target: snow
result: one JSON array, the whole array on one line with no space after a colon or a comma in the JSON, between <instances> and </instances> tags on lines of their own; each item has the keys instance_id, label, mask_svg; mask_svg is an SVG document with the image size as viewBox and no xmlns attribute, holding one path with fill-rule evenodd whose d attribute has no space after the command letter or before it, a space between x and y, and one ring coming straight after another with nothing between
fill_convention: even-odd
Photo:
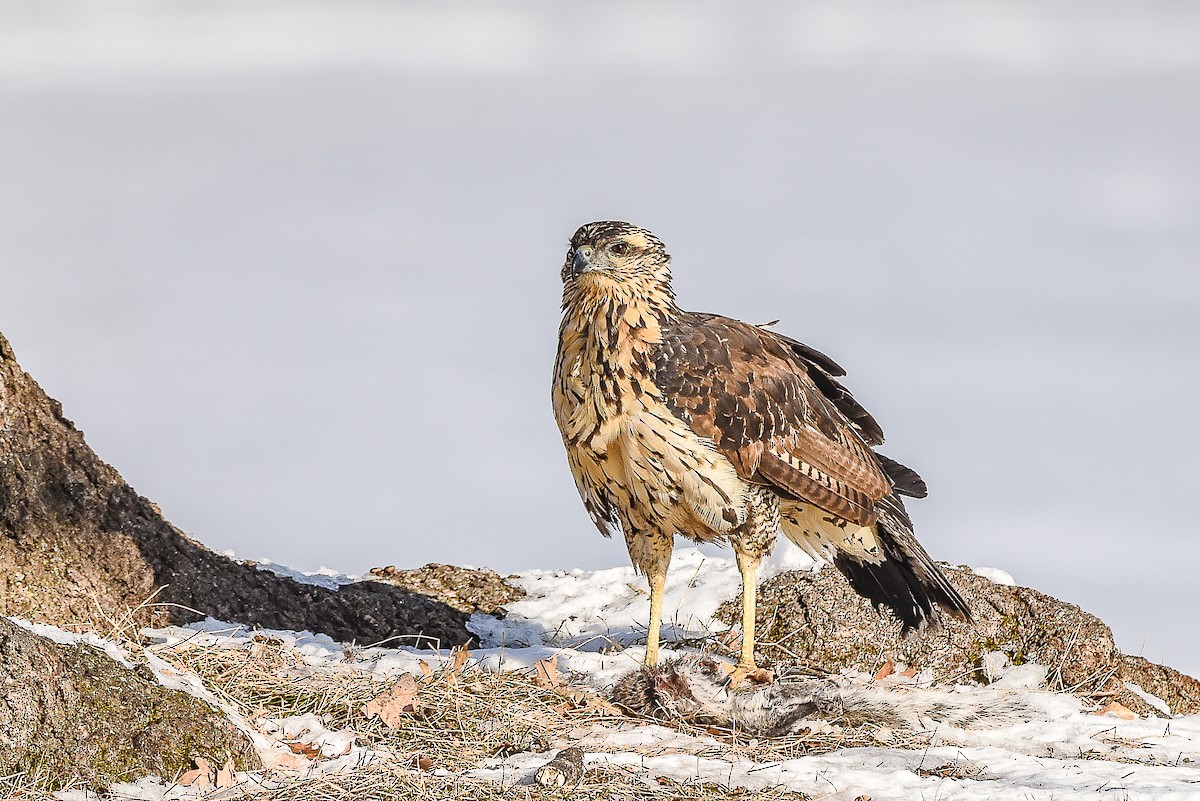
<instances>
[{"instance_id":1,"label":"snow","mask_svg":"<svg viewBox=\"0 0 1200 801\"><path fill-rule=\"evenodd\" d=\"M881 745L773 762L720 757L729 752L713 737L632 720L594 724L571 733L589 765L606 764L653 778L715 782L738 789L787 788L834 801L866 795L876 799L923 798L970 801L991 798L1054 799L1060 801L1107 796L1125 799L1200 799L1200 716L1133 719L1101 716L1077 697L1046 690L1046 667L1034 664L1012 665L998 652L982 657L990 687L954 686L953 695L1009 692L1030 712L1020 722L998 728L958 728L923 719L933 743L920 751L887 746L887 732L880 732ZM597 570L529 570L514 579L529 594L509 606L506 620L475 614L468 625L480 641L469 657L477 670L504 671L530 669L538 660L557 655L560 676L602 690L641 662L647 601L645 580L626 567ZM213 695L196 676L172 668L159 654L176 647L247 648L266 637L317 669L363 671L383 681L404 673L419 674L421 660L436 669L452 657L450 652L409 647L349 647L322 634L257 629L210 619L189 626L142 630L150 644L143 655L162 684L186 691L224 710L252 738L269 765L307 773L347 770L392 755L356 744L352 731L331 731L323 720L311 714L247 721ZM690 651L669 641L724 631L712 616L721 602L738 594L739 577L733 560L686 547L676 553L667 587L664 659ZM533 773L552 756L548 753L524 753L485 760L467 775L508 785L531 781ZM132 658L124 649L93 634L70 634L49 626L17 621L30 630L59 642L91 644L129 665ZM187 796L189 791L152 778L119 786L123 797L154 801ZM878 683L905 693L929 692L929 675L889 676ZM764 578L791 564L812 566L789 555L764 567ZM323 758L311 761L290 752L287 742L304 743ZM1127 687L1168 716L1168 704L1133 685ZM993 581L1012 581L1002 570L975 570ZM841 683L872 682L870 675L846 673ZM61 798L82 801L84 795L64 793ZM958 774L943 768L960 765Z\"/></svg>"},{"instance_id":2,"label":"snow","mask_svg":"<svg viewBox=\"0 0 1200 801\"><path fill-rule=\"evenodd\" d=\"M50 625L32 622L19 617L8 617L10 621L33 633L62 645L87 645L97 648L116 661L127 667L132 667L128 652L115 643L92 632L80 633L69 632Z\"/></svg>"},{"instance_id":3,"label":"snow","mask_svg":"<svg viewBox=\"0 0 1200 801\"><path fill-rule=\"evenodd\" d=\"M639 577L631 566L599 570L533 570L520 574L514 582L528 593L525 598L506 606L509 614L501 621L486 615L474 615L468 626L485 647L562 646L585 652L644 640L649 592L645 577ZM740 593L741 579L733 559L707 555L693 546L675 550L668 575L664 600L663 637L667 640L700 637L726 630L728 626L713 619L717 606ZM782 544L760 570L760 582L786 569L807 569L815 565L800 549ZM703 570L703 583L697 580Z\"/></svg>"},{"instance_id":4,"label":"snow","mask_svg":"<svg viewBox=\"0 0 1200 801\"><path fill-rule=\"evenodd\" d=\"M338 590L342 586L361 580L360 576L345 574L327 567L322 567L314 572L303 572L286 565L276 563L269 559L245 560L237 556L236 552L231 549L226 549L220 553L230 559L251 564L258 569L268 571L280 576L292 579L298 583L311 585L334 591Z\"/></svg>"},{"instance_id":5,"label":"snow","mask_svg":"<svg viewBox=\"0 0 1200 801\"><path fill-rule=\"evenodd\" d=\"M1154 708L1166 715L1170 716L1171 712L1168 704L1161 698L1145 691L1135 683L1131 682L1125 682L1124 687Z\"/></svg>"},{"instance_id":6,"label":"snow","mask_svg":"<svg viewBox=\"0 0 1200 801\"><path fill-rule=\"evenodd\" d=\"M996 584L1008 586L1015 586L1016 582L1012 575L1005 571L998 568L990 567L971 567L973 574L983 577Z\"/></svg>"}]
</instances>

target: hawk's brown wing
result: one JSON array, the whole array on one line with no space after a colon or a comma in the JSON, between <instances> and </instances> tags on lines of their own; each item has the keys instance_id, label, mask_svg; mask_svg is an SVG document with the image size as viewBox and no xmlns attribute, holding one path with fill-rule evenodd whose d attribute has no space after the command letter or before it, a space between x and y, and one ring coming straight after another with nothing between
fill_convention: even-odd
<instances>
[{"instance_id":1,"label":"hawk's brown wing","mask_svg":"<svg viewBox=\"0 0 1200 801\"><path fill-rule=\"evenodd\" d=\"M889 471L869 447L882 441L882 431L873 419L834 378L845 373L830 359L800 343L761 328L716 315L684 313L663 327L663 341L655 358L655 380L667 406L699 435L711 439L745 480L772 486L782 495L811 503L836 515L864 526L873 524L877 518L876 503L896 490Z\"/></svg>"}]
</instances>

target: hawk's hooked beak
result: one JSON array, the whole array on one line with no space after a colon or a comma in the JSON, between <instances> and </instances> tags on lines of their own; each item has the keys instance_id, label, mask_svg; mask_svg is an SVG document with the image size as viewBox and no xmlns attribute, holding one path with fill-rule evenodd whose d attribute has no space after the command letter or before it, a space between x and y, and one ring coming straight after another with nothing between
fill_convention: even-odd
<instances>
[{"instance_id":1,"label":"hawk's hooked beak","mask_svg":"<svg viewBox=\"0 0 1200 801\"><path fill-rule=\"evenodd\" d=\"M591 248L586 247L582 247L575 250L571 270L572 274L576 276L594 269L596 269L592 264L589 259L593 252Z\"/></svg>"}]
</instances>

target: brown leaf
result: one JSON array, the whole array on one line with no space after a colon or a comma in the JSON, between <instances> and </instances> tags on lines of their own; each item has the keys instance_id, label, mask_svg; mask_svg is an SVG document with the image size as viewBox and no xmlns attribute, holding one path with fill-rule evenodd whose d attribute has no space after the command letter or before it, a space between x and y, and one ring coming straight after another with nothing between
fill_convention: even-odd
<instances>
[{"instance_id":1,"label":"brown leaf","mask_svg":"<svg viewBox=\"0 0 1200 801\"><path fill-rule=\"evenodd\" d=\"M874 677L877 681L883 679L895 672L895 662L888 660L890 661L885 662L877 672Z\"/></svg>"},{"instance_id":2,"label":"brown leaf","mask_svg":"<svg viewBox=\"0 0 1200 801\"><path fill-rule=\"evenodd\" d=\"M754 683L759 684L769 684L774 680L774 676L772 672L763 668L758 668L747 673L747 678Z\"/></svg>"},{"instance_id":3,"label":"brown leaf","mask_svg":"<svg viewBox=\"0 0 1200 801\"><path fill-rule=\"evenodd\" d=\"M586 703L587 697L587 692L580 688L574 688L561 684L553 688L553 693L558 696L566 699L572 704L578 706Z\"/></svg>"},{"instance_id":4,"label":"brown leaf","mask_svg":"<svg viewBox=\"0 0 1200 801\"><path fill-rule=\"evenodd\" d=\"M450 664L446 666L442 675L442 680L447 684L454 684L460 676L465 665L470 656L470 652L468 647L464 645L456 651Z\"/></svg>"},{"instance_id":5,"label":"brown leaf","mask_svg":"<svg viewBox=\"0 0 1200 801\"><path fill-rule=\"evenodd\" d=\"M557 673L558 654L555 655L549 659L538 660L534 666L534 675L533 680L535 685L542 688L551 689L560 686L562 683Z\"/></svg>"},{"instance_id":6,"label":"brown leaf","mask_svg":"<svg viewBox=\"0 0 1200 801\"><path fill-rule=\"evenodd\" d=\"M296 741L285 743L293 753L301 755L309 759L317 759L322 755L319 747L311 743Z\"/></svg>"},{"instance_id":7,"label":"brown leaf","mask_svg":"<svg viewBox=\"0 0 1200 801\"><path fill-rule=\"evenodd\" d=\"M367 718L377 716L391 729L399 728L407 717L417 712L418 707L414 699L419 688L414 677L406 673L386 691L361 708L363 713Z\"/></svg>"},{"instance_id":8,"label":"brown leaf","mask_svg":"<svg viewBox=\"0 0 1200 801\"><path fill-rule=\"evenodd\" d=\"M234 775L234 761L230 757L216 775L215 787L220 788L227 788L235 786L237 782Z\"/></svg>"},{"instance_id":9,"label":"brown leaf","mask_svg":"<svg viewBox=\"0 0 1200 801\"><path fill-rule=\"evenodd\" d=\"M623 717L625 716L621 709L601 696L593 695L588 698L586 706L588 710L597 712L604 716L617 717Z\"/></svg>"},{"instance_id":10,"label":"brown leaf","mask_svg":"<svg viewBox=\"0 0 1200 801\"><path fill-rule=\"evenodd\" d=\"M424 660L419 660L418 664L422 674L424 678L429 679L433 674L432 669L428 663Z\"/></svg>"},{"instance_id":11,"label":"brown leaf","mask_svg":"<svg viewBox=\"0 0 1200 801\"><path fill-rule=\"evenodd\" d=\"M431 770L434 764L432 758L424 755L419 755L416 760L417 766L422 770L426 771Z\"/></svg>"},{"instance_id":12,"label":"brown leaf","mask_svg":"<svg viewBox=\"0 0 1200 801\"><path fill-rule=\"evenodd\" d=\"M909 678L915 677L919 671L916 666L911 666L906 669L898 674L898 675Z\"/></svg>"},{"instance_id":13,"label":"brown leaf","mask_svg":"<svg viewBox=\"0 0 1200 801\"><path fill-rule=\"evenodd\" d=\"M1137 715L1125 706L1115 701L1108 704L1099 710L1095 711L1093 714L1099 716L1109 714L1113 715L1121 719L1130 720L1136 719Z\"/></svg>"},{"instance_id":14,"label":"brown leaf","mask_svg":"<svg viewBox=\"0 0 1200 801\"><path fill-rule=\"evenodd\" d=\"M214 784L215 774L209 761L202 757L195 757L193 761L197 767L184 773L179 778L176 783L181 786L188 786L203 789L212 788Z\"/></svg>"}]
</instances>

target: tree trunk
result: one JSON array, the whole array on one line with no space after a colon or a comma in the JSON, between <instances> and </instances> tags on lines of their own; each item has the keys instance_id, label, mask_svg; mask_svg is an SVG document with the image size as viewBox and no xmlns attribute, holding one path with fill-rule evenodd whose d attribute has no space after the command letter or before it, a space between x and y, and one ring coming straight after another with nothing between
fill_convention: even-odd
<instances>
[{"instance_id":1,"label":"tree trunk","mask_svg":"<svg viewBox=\"0 0 1200 801\"><path fill-rule=\"evenodd\" d=\"M76 778L98 788L152 774L170 778L189 768L194 757L203 756L220 765L231 758L238 770L259 768L260 761L248 738L221 714L184 692L162 688L146 667L128 668L98 649L87 645L59 645L32 633L0 617L0 684L4 685L0 705L0 774L26 773L48 777L53 782Z\"/></svg>"},{"instance_id":2,"label":"tree trunk","mask_svg":"<svg viewBox=\"0 0 1200 801\"><path fill-rule=\"evenodd\" d=\"M0 615L20 616L65 626L97 619L98 610L111 615L134 609L132 624L181 624L207 616L264 627L322 632L342 641L369 643L404 635L424 635L446 647L467 642L466 614L428 596L376 581L360 582L335 591L299 583L216 554L165 521L156 506L136 493L115 470L97 457L62 410L16 362L8 341L0 334ZM156 605L137 608L152 595Z\"/></svg>"}]
</instances>

